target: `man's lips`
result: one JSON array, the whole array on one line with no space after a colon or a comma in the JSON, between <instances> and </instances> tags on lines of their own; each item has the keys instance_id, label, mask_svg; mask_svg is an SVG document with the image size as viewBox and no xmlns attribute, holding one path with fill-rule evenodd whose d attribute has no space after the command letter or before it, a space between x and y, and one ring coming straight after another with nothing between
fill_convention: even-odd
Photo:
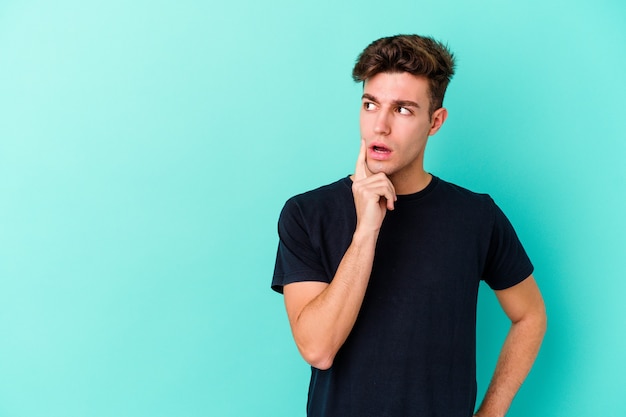
<instances>
[{"instance_id":1,"label":"man's lips","mask_svg":"<svg viewBox=\"0 0 626 417\"><path fill-rule=\"evenodd\" d=\"M391 150L385 147L377 146L372 146L372 150L375 152L383 153L387 153L391 152Z\"/></svg>"},{"instance_id":2,"label":"man's lips","mask_svg":"<svg viewBox=\"0 0 626 417\"><path fill-rule=\"evenodd\" d=\"M383 144L379 143L372 143L369 148L369 155L368 155L371 159L378 160L384 160L389 158L392 154L392 150Z\"/></svg>"}]
</instances>

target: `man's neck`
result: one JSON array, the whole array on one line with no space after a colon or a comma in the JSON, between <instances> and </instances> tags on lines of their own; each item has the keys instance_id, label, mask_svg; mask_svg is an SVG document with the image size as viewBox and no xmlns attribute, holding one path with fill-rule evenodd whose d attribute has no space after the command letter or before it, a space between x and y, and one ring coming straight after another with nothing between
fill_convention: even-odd
<instances>
[{"instance_id":1,"label":"man's neck","mask_svg":"<svg viewBox=\"0 0 626 417\"><path fill-rule=\"evenodd\" d=\"M413 194L423 190L429 185L432 179L432 175L422 170L419 174L409 177L404 177L398 178L394 176L391 176L390 179L394 186L397 195L404 195Z\"/></svg>"}]
</instances>

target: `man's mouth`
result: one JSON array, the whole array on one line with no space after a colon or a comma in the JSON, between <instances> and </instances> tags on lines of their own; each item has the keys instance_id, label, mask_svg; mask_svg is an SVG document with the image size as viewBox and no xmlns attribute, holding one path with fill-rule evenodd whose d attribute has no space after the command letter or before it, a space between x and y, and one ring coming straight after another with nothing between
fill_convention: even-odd
<instances>
[{"instance_id":1,"label":"man's mouth","mask_svg":"<svg viewBox=\"0 0 626 417\"><path fill-rule=\"evenodd\" d=\"M391 150L385 147L379 146L372 146L373 151L379 153L387 153L391 152Z\"/></svg>"}]
</instances>

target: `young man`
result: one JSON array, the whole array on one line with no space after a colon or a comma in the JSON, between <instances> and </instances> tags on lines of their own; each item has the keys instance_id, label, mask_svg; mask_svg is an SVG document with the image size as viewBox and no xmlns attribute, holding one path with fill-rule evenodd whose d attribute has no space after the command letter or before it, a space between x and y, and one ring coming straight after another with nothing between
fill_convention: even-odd
<instances>
[{"instance_id":1,"label":"young man","mask_svg":"<svg viewBox=\"0 0 626 417\"><path fill-rule=\"evenodd\" d=\"M376 40L360 54L353 72L354 81L364 82L360 123L362 141L354 174L336 182L289 199L281 214L278 227L280 239L272 288L283 293L293 337L304 359L313 367L306 414L310 417L472 417L476 400L475 358L476 306L479 283L482 278L494 291L511 324L490 386L476 415L482 417L503 416L534 362L547 325L543 301L532 274L533 268L509 221L488 195L474 193L426 173L423 167L424 151L429 136L436 134L448 116L442 105L446 88L454 72L454 59L446 47L430 38L413 35L403 35Z\"/></svg>"}]
</instances>

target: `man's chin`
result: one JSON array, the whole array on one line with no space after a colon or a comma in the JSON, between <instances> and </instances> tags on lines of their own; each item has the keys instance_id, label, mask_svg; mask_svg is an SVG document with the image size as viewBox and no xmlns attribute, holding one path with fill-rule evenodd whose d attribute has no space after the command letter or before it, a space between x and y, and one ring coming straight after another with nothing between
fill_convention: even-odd
<instances>
[{"instance_id":1,"label":"man's chin","mask_svg":"<svg viewBox=\"0 0 626 417\"><path fill-rule=\"evenodd\" d=\"M390 170L386 167L384 163L377 161L367 161L366 168L367 166L368 174L371 175L377 174L379 173L383 173L388 176L391 174Z\"/></svg>"}]
</instances>

